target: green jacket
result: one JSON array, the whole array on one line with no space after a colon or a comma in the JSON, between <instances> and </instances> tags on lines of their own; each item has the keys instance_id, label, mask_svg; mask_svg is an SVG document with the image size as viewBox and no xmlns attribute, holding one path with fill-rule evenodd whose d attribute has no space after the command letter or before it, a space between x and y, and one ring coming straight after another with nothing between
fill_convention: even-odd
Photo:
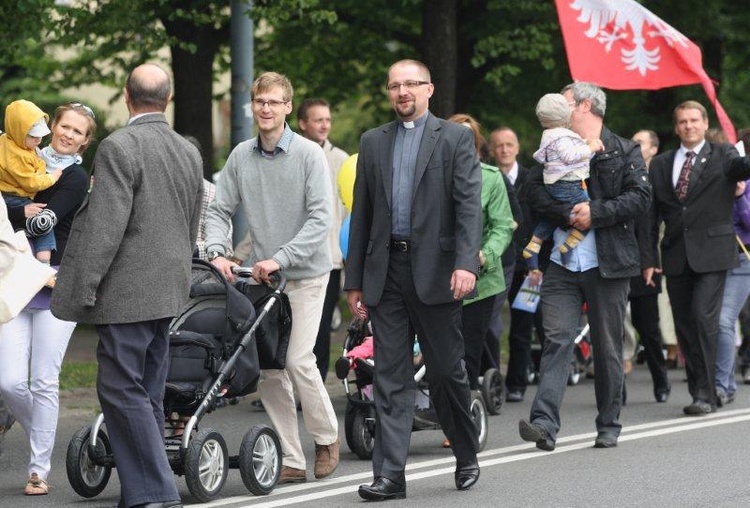
<instances>
[{"instance_id":1,"label":"green jacket","mask_svg":"<svg viewBox=\"0 0 750 508\"><path fill-rule=\"evenodd\" d=\"M481 199L483 219L483 229L481 249L485 257L485 264L481 269L479 278L476 286L478 293L476 298L464 300L464 305L498 294L506 288L501 260L501 256L511 242L513 230L513 218L504 182L497 167L492 166L482 163L482 182Z\"/></svg>"}]
</instances>

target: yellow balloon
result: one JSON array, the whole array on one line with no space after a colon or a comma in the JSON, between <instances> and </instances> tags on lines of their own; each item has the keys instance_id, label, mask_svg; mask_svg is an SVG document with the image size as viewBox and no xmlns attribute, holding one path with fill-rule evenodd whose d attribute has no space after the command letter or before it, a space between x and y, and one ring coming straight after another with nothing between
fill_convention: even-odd
<instances>
[{"instance_id":1,"label":"yellow balloon","mask_svg":"<svg viewBox=\"0 0 750 508\"><path fill-rule=\"evenodd\" d=\"M356 176L356 170L358 154L355 153L347 158L343 163L339 171L337 180L339 196L342 202L350 213L352 209L354 184Z\"/></svg>"}]
</instances>

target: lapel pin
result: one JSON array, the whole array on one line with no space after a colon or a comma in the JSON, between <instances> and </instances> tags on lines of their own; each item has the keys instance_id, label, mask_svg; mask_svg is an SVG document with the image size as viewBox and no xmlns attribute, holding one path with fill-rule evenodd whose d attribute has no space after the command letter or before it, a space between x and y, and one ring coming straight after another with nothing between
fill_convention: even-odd
<instances>
[{"instance_id":1,"label":"lapel pin","mask_svg":"<svg viewBox=\"0 0 750 508\"><path fill-rule=\"evenodd\" d=\"M703 163L707 162L706 161L706 158L704 158L706 157L702 158L700 162Z\"/></svg>"}]
</instances>

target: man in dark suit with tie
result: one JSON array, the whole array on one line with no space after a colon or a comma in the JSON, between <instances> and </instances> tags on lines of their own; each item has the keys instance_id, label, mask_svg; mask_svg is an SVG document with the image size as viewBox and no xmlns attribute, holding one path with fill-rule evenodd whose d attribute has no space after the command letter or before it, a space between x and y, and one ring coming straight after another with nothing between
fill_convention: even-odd
<instances>
[{"instance_id":1,"label":"man in dark suit with tie","mask_svg":"<svg viewBox=\"0 0 750 508\"><path fill-rule=\"evenodd\" d=\"M643 279L650 285L658 263L656 231L661 220L665 221L665 233L661 245L661 259L680 347L685 357L689 391L693 401L683 409L686 415L701 416L716 410L715 378L718 326L726 271L739 265L731 214L736 182L750 178L750 159L740 156L732 145L705 141L705 134L708 128L707 111L703 105L694 101L685 101L674 109L675 131L681 141L680 147L653 158L649 173L653 191L653 205L646 241L642 246Z\"/></svg>"},{"instance_id":2,"label":"man in dark suit with tie","mask_svg":"<svg viewBox=\"0 0 750 508\"><path fill-rule=\"evenodd\" d=\"M99 337L97 391L108 430L121 487L120 507L175 507L182 506L164 446L164 419L163 400L168 367L168 325L188 300L192 254L196 242L202 195L202 162L197 147L173 131L163 113L172 96L169 75L154 63L135 67L128 77L125 89L125 100L130 116L127 126L115 132L101 142L94 158L95 183L75 218L52 297L52 313L60 319L94 324Z\"/></svg>"},{"instance_id":3,"label":"man in dark suit with tie","mask_svg":"<svg viewBox=\"0 0 750 508\"><path fill-rule=\"evenodd\" d=\"M460 491L470 488L479 478L477 430L470 414L470 389L463 359L464 351L461 329L461 299L473 291L479 268L478 256L482 231L481 198L481 171L470 128L434 117L427 109L434 89L428 68L419 61L405 60L394 63L388 71L387 92L398 120L366 132L361 139L350 228L345 284L352 313L361 317L371 316L375 341L375 373L374 388L377 420L373 461L373 484L359 486L359 496L370 501L406 497L404 472L413 420L414 392L412 353L414 337L410 329L416 330L425 360L432 398L441 425L456 456L455 485Z\"/></svg>"}]
</instances>

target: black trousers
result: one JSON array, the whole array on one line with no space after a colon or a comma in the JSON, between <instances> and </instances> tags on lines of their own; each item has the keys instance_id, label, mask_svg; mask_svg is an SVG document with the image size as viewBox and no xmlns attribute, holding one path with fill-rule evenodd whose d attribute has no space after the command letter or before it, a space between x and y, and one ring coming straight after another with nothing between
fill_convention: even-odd
<instances>
[{"instance_id":1,"label":"black trousers","mask_svg":"<svg viewBox=\"0 0 750 508\"><path fill-rule=\"evenodd\" d=\"M533 329L536 328L540 345L544 345L544 334L542 322L542 305L538 305L536 313L532 313L512 308L512 304L526 276L526 272L515 271L508 294L508 300L510 307L510 327L508 339L509 350L507 370L505 384L508 391L525 393L527 385L527 374L528 368L531 363L531 346Z\"/></svg>"},{"instance_id":2,"label":"black trousers","mask_svg":"<svg viewBox=\"0 0 750 508\"><path fill-rule=\"evenodd\" d=\"M373 327L375 368L374 391L377 420L373 457L373 472L375 477L382 476L403 484L414 414L415 392L413 353L414 336L410 334L410 325L416 330L426 366L431 398L443 431L450 442L457 461L467 462L475 460L478 447L477 429L470 414L470 402L471 394L463 358L464 348L461 330L461 301L435 305L427 305L421 302L414 287L409 253L391 251L387 276L382 297L378 305L369 307Z\"/></svg>"},{"instance_id":3,"label":"black trousers","mask_svg":"<svg viewBox=\"0 0 750 508\"><path fill-rule=\"evenodd\" d=\"M99 338L97 350L98 371L97 390L121 485L121 498L120 505L128 507L141 504L180 500L173 473L168 462L164 445L164 431L165 417L163 409L163 401L169 361L168 352L168 328L171 318L124 324L96 325Z\"/></svg>"},{"instance_id":4,"label":"black trousers","mask_svg":"<svg viewBox=\"0 0 750 508\"><path fill-rule=\"evenodd\" d=\"M669 384L665 359L662 350L663 343L659 325L658 294L629 298L631 310L632 323L639 335L648 367L652 377L654 392L669 389Z\"/></svg>"},{"instance_id":5,"label":"black trousers","mask_svg":"<svg viewBox=\"0 0 750 508\"><path fill-rule=\"evenodd\" d=\"M313 351L316 358L316 364L324 382L327 376L330 360L330 342L332 317L340 295L341 269L331 271L326 291L320 323L315 345Z\"/></svg>"},{"instance_id":6,"label":"black trousers","mask_svg":"<svg viewBox=\"0 0 750 508\"><path fill-rule=\"evenodd\" d=\"M694 399L699 399L715 405L715 377L719 320L726 275L726 271L703 273L696 273L688 267L681 275L667 276L667 288L671 304L678 341L685 358L689 392Z\"/></svg>"},{"instance_id":7,"label":"black trousers","mask_svg":"<svg viewBox=\"0 0 750 508\"><path fill-rule=\"evenodd\" d=\"M506 282L506 289L497 295L495 301L489 327L486 334L486 341L488 349L482 357L480 368L480 372L483 372L490 368L500 368L500 357L501 341L503 332L502 309L506 298L508 294L508 281L512 279L514 271L515 261L509 265L503 266L504 278Z\"/></svg>"},{"instance_id":8,"label":"black trousers","mask_svg":"<svg viewBox=\"0 0 750 508\"><path fill-rule=\"evenodd\" d=\"M478 377L484 372L480 371L487 333L489 327L495 301L497 295L496 295L473 302L462 307L462 331L464 339L465 349L465 362L471 389L479 389Z\"/></svg>"}]
</instances>

